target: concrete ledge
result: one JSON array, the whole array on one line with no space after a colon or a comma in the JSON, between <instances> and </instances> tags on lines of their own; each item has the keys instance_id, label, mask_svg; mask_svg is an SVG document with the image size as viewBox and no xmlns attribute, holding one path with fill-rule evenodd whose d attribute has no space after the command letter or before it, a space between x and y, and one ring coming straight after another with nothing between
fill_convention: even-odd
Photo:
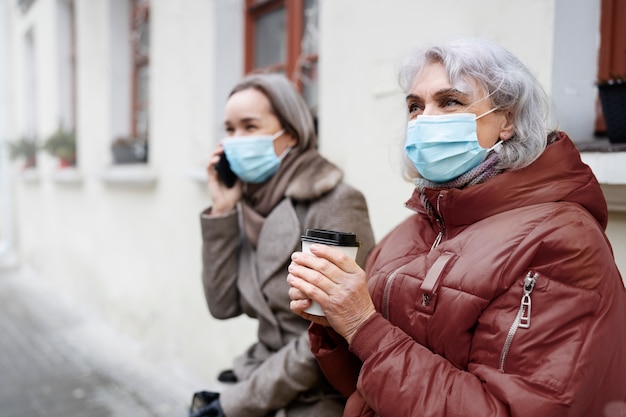
<instances>
[{"instance_id":1,"label":"concrete ledge","mask_svg":"<svg viewBox=\"0 0 626 417\"><path fill-rule=\"evenodd\" d=\"M583 142L579 142L575 143L580 152L600 152L604 153L621 152L626 152L626 143L621 143L609 142L608 139L602 139L598 138L593 140Z\"/></svg>"},{"instance_id":2,"label":"concrete ledge","mask_svg":"<svg viewBox=\"0 0 626 417\"><path fill-rule=\"evenodd\" d=\"M9 246L7 242L0 241L0 271L4 271L13 270L17 269L19 265L19 259L16 252L11 248Z\"/></svg>"},{"instance_id":3,"label":"concrete ledge","mask_svg":"<svg viewBox=\"0 0 626 417\"><path fill-rule=\"evenodd\" d=\"M626 186L626 151L622 152L581 152L581 157L584 162L591 167L598 180L602 184L610 184L617 185L621 184Z\"/></svg>"},{"instance_id":4,"label":"concrete ledge","mask_svg":"<svg viewBox=\"0 0 626 417\"><path fill-rule=\"evenodd\" d=\"M198 166L193 166L188 168L185 172L185 176L190 180L199 184L207 184L207 175L206 168Z\"/></svg>"},{"instance_id":5,"label":"concrete ledge","mask_svg":"<svg viewBox=\"0 0 626 417\"><path fill-rule=\"evenodd\" d=\"M40 173L38 169L36 168L28 168L21 171L20 171L18 175L20 179L24 182L31 183L36 183L40 181Z\"/></svg>"},{"instance_id":6,"label":"concrete ledge","mask_svg":"<svg viewBox=\"0 0 626 417\"><path fill-rule=\"evenodd\" d=\"M610 143L606 138L592 141L579 143L575 144L580 151L583 162L590 166L601 185L610 211L626 212L626 143Z\"/></svg>"},{"instance_id":7,"label":"concrete ledge","mask_svg":"<svg viewBox=\"0 0 626 417\"><path fill-rule=\"evenodd\" d=\"M601 184L602 189L608 206L609 211L616 212L626 212L626 184Z\"/></svg>"},{"instance_id":8,"label":"concrete ledge","mask_svg":"<svg viewBox=\"0 0 626 417\"><path fill-rule=\"evenodd\" d=\"M118 165L107 167L106 169L99 173L99 178L104 182L108 184L135 187L140 187L145 188L154 186L157 181L157 174L145 164L129 164L127 165Z\"/></svg>"},{"instance_id":9,"label":"concrete ledge","mask_svg":"<svg viewBox=\"0 0 626 417\"><path fill-rule=\"evenodd\" d=\"M61 168L53 171L51 177L54 182L62 184L77 185L82 183L82 174L75 168Z\"/></svg>"}]
</instances>

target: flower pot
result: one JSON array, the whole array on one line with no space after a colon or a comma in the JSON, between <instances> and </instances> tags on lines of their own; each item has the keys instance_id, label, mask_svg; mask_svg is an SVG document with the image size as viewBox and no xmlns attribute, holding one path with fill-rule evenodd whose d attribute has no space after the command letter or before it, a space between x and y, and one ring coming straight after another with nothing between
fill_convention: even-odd
<instances>
[{"instance_id":1,"label":"flower pot","mask_svg":"<svg viewBox=\"0 0 626 417\"><path fill-rule=\"evenodd\" d=\"M607 132L607 136L610 142L618 143L622 143L626 142L626 83L616 83L608 84L599 84L599 94L606 125Z\"/></svg>"},{"instance_id":2,"label":"flower pot","mask_svg":"<svg viewBox=\"0 0 626 417\"><path fill-rule=\"evenodd\" d=\"M76 165L76 161L75 157L66 158L64 157L59 157L58 161L59 163L59 168L64 168L73 167Z\"/></svg>"},{"instance_id":3,"label":"flower pot","mask_svg":"<svg viewBox=\"0 0 626 417\"><path fill-rule=\"evenodd\" d=\"M37 164L37 160L36 156L32 155L33 156L29 155L30 156L25 157L24 162L22 168L24 170L36 168Z\"/></svg>"},{"instance_id":4,"label":"flower pot","mask_svg":"<svg viewBox=\"0 0 626 417\"><path fill-rule=\"evenodd\" d=\"M113 156L113 160L115 164L143 163L147 163L147 142L141 143L117 143L111 148Z\"/></svg>"}]
</instances>

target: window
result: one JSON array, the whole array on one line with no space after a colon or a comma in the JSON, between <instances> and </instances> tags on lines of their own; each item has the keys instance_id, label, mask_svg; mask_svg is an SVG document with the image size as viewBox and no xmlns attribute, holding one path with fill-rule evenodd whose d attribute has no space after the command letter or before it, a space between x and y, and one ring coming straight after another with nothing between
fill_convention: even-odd
<instances>
[{"instance_id":1,"label":"window","mask_svg":"<svg viewBox=\"0 0 626 417\"><path fill-rule=\"evenodd\" d=\"M23 41L24 42L23 69L24 75L23 80L24 102L23 100L24 128L24 132L27 137L35 138L37 134L37 130L36 122L38 118L37 111L37 91L36 72L37 66L35 50L35 36L32 28L26 32Z\"/></svg>"},{"instance_id":2,"label":"window","mask_svg":"<svg viewBox=\"0 0 626 417\"><path fill-rule=\"evenodd\" d=\"M124 13L115 14L115 22L123 20L124 30L113 30L114 44L120 43L120 48L114 51L125 55L118 60L114 60L113 64L126 77L127 82L114 82L112 96L116 104L114 108L123 120L116 120L113 129L114 138L111 148L114 164L146 163L148 159L149 113L150 25L149 19L150 15L149 0L121 0L127 7L128 15ZM113 11L118 11L122 8L114 8Z\"/></svg>"},{"instance_id":3,"label":"window","mask_svg":"<svg viewBox=\"0 0 626 417\"><path fill-rule=\"evenodd\" d=\"M54 157L58 159L60 168L75 166L77 161L76 144L76 118L75 45L74 0L57 0L58 11L57 18L57 47L59 100L58 105L58 125L53 133L46 138L42 148Z\"/></svg>"},{"instance_id":4,"label":"window","mask_svg":"<svg viewBox=\"0 0 626 417\"><path fill-rule=\"evenodd\" d=\"M17 3L22 13L27 13L30 8L35 1L36 0L17 0Z\"/></svg>"},{"instance_id":5,"label":"window","mask_svg":"<svg viewBox=\"0 0 626 417\"><path fill-rule=\"evenodd\" d=\"M317 108L317 80L318 40L318 0L246 0L245 47L245 72L279 72L284 74L294 82L303 95L315 116Z\"/></svg>"},{"instance_id":6,"label":"window","mask_svg":"<svg viewBox=\"0 0 626 417\"><path fill-rule=\"evenodd\" d=\"M149 97L149 53L150 41L149 0L131 0L131 32L132 70L132 110L131 135L136 138L148 139Z\"/></svg>"},{"instance_id":7,"label":"window","mask_svg":"<svg viewBox=\"0 0 626 417\"><path fill-rule=\"evenodd\" d=\"M58 35L59 43L59 65L60 107L60 122L64 130L74 131L76 123L76 69L74 7L74 0L59 0L59 7Z\"/></svg>"}]
</instances>

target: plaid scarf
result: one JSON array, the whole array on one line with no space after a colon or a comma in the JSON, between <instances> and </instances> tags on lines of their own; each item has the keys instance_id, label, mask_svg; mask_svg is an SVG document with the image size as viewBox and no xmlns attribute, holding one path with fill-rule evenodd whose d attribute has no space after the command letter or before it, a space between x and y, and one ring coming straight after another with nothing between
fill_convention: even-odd
<instances>
[{"instance_id":1,"label":"plaid scarf","mask_svg":"<svg viewBox=\"0 0 626 417\"><path fill-rule=\"evenodd\" d=\"M500 160L498 152L491 152L483 162L474 168L451 181L443 183L436 183L424 178L416 178L414 181L416 188L420 193L420 199L423 206L429 216L439 218L439 216L425 194L425 189L448 189L452 188L463 189L468 186L482 183L494 177L503 171L495 167Z\"/></svg>"}]
</instances>

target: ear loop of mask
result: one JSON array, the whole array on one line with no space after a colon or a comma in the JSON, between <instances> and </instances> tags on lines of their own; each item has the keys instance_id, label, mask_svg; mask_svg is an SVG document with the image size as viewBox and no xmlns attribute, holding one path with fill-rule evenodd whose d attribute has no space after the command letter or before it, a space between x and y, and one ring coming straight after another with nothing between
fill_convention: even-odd
<instances>
[{"instance_id":1,"label":"ear loop of mask","mask_svg":"<svg viewBox=\"0 0 626 417\"><path fill-rule=\"evenodd\" d=\"M475 120L477 120L483 117L484 116L489 114L497 110L500 107L495 107L485 112L480 115L476 116Z\"/></svg>"},{"instance_id":2,"label":"ear loop of mask","mask_svg":"<svg viewBox=\"0 0 626 417\"><path fill-rule=\"evenodd\" d=\"M293 147L289 146L280 154L282 155L278 155L277 158L282 161ZM276 140L277 139L283 134L286 132L284 131L286 130L282 129L272 136L272 141Z\"/></svg>"},{"instance_id":3,"label":"ear loop of mask","mask_svg":"<svg viewBox=\"0 0 626 417\"><path fill-rule=\"evenodd\" d=\"M500 83L496 89L484 97L471 104L467 106L466 110L467 110L476 104L486 99L487 99L493 95L498 91L499 91L505 79L501 79ZM498 153L499 153L503 145L503 140L499 139L494 145L487 149L487 153L492 151ZM497 106L475 117L475 121L499 109L501 106Z\"/></svg>"},{"instance_id":4,"label":"ear loop of mask","mask_svg":"<svg viewBox=\"0 0 626 417\"><path fill-rule=\"evenodd\" d=\"M285 130L283 129L281 129L273 135L271 136L271 140L273 141L277 139L283 134L285 133Z\"/></svg>"},{"instance_id":5,"label":"ear loop of mask","mask_svg":"<svg viewBox=\"0 0 626 417\"><path fill-rule=\"evenodd\" d=\"M497 139L499 140L491 147L487 149L487 153L491 152L492 151L498 153L501 151L503 144L503 143L501 139Z\"/></svg>"},{"instance_id":6,"label":"ear loop of mask","mask_svg":"<svg viewBox=\"0 0 626 417\"><path fill-rule=\"evenodd\" d=\"M500 88L504 82L504 78L500 82L500 83L496 89L482 98L466 106L466 111L476 104L493 96L496 92L500 90ZM501 106L497 106L495 107L489 111L482 114L476 117L476 120L498 109Z\"/></svg>"},{"instance_id":7,"label":"ear loop of mask","mask_svg":"<svg viewBox=\"0 0 626 417\"><path fill-rule=\"evenodd\" d=\"M499 153L501 149L503 144L502 140L498 138L498 140L494 145L489 148L487 148L487 153L493 151L497 153ZM490 110L487 111L480 115L476 116L475 120L477 120L488 114L489 114L497 110L499 107L496 106Z\"/></svg>"}]
</instances>

